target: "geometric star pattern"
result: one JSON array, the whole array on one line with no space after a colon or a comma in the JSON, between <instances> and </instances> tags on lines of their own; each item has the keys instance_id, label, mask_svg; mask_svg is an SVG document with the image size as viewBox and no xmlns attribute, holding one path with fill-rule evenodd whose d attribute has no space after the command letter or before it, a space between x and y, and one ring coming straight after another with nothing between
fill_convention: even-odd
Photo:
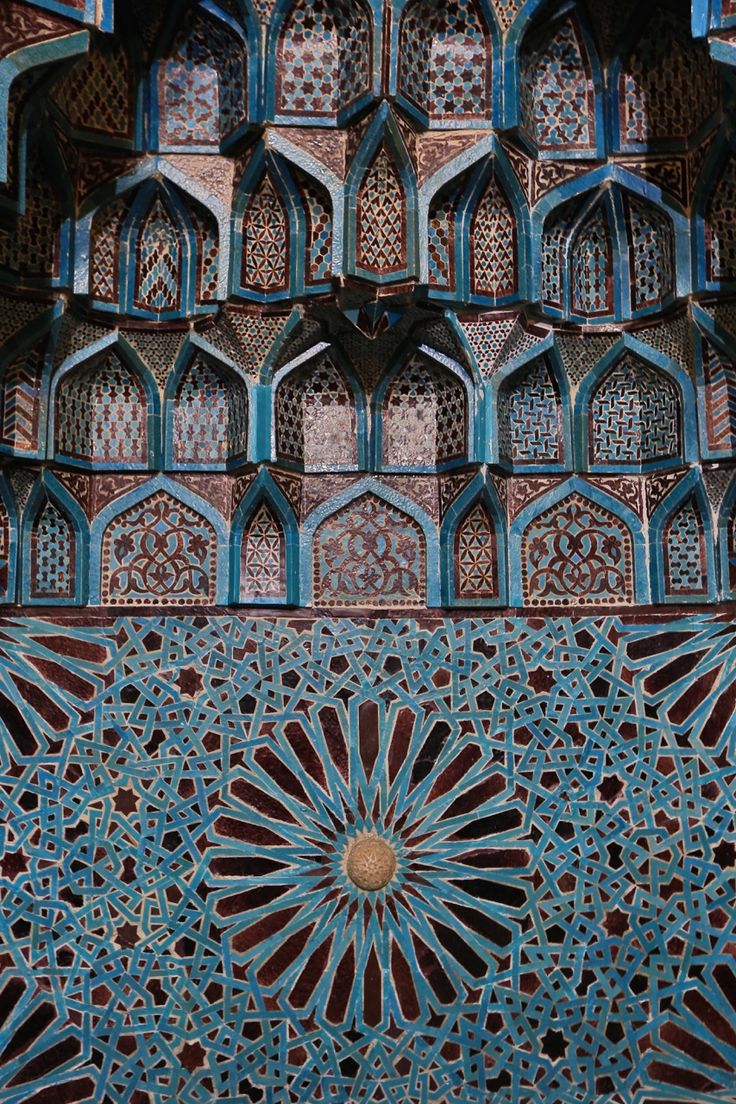
<instances>
[{"instance_id":1,"label":"geometric star pattern","mask_svg":"<svg viewBox=\"0 0 736 1104\"><path fill-rule=\"evenodd\" d=\"M695 615L664 626L616 618L375 620L127 617L84 626L71 619L5 618L0 668L3 846L0 861L3 1010L2 1097L4 1101L270 1100L522 1101L726 1099L735 1077L733 888L736 865L732 715L736 690L734 629L727 617ZM398 870L386 888L363 893L344 874L344 841L377 831L395 844Z\"/></svg>"}]
</instances>

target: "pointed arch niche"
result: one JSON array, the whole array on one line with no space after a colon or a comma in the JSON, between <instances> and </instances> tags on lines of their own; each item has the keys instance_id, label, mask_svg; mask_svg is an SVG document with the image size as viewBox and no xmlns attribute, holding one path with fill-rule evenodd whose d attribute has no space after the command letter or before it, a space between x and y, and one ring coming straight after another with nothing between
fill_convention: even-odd
<instances>
[{"instance_id":1,"label":"pointed arch niche","mask_svg":"<svg viewBox=\"0 0 736 1104\"><path fill-rule=\"evenodd\" d=\"M160 56L151 69L151 102L157 106L152 114L151 129L156 136L158 148L163 151L211 152L236 136L245 127L248 117L249 86L251 78L246 25L231 20L219 19L215 13L200 6L181 12L172 6L173 19L169 21L168 43L159 42L158 51ZM175 23L172 35L171 22Z\"/></svg>"},{"instance_id":2,"label":"pointed arch niche","mask_svg":"<svg viewBox=\"0 0 736 1104\"><path fill-rule=\"evenodd\" d=\"M449 606L469 607L502 605L506 602L507 586L506 530L505 515L496 491L492 484L477 476L448 507L443 518L440 533L443 603Z\"/></svg>"},{"instance_id":3,"label":"pointed arch niche","mask_svg":"<svg viewBox=\"0 0 736 1104\"><path fill-rule=\"evenodd\" d=\"M494 388L495 433L496 443L494 458L503 465L519 471L561 471L569 467L571 455L569 421L569 397L564 374L553 361L549 352L526 359L521 365L505 370Z\"/></svg>"},{"instance_id":4,"label":"pointed arch niche","mask_svg":"<svg viewBox=\"0 0 736 1104\"><path fill-rule=\"evenodd\" d=\"M306 122L316 118L323 125L341 125L370 99L373 81L373 23L371 7L363 0L297 0L293 3L283 3L276 6L277 16L272 26L269 41L271 78L268 82L271 109L279 121Z\"/></svg>"},{"instance_id":5,"label":"pointed arch niche","mask_svg":"<svg viewBox=\"0 0 736 1104\"><path fill-rule=\"evenodd\" d=\"M120 348L113 344L85 359L81 363L61 371L54 381L53 434L55 459L85 467L117 468L145 468L152 465L158 451L158 435L157 428L158 406L157 393L153 381L121 354Z\"/></svg>"},{"instance_id":6,"label":"pointed arch niche","mask_svg":"<svg viewBox=\"0 0 736 1104\"><path fill-rule=\"evenodd\" d=\"M480 0L448 0L440 5L432 0L410 0L402 10L399 26L398 65L398 89L402 101L415 117L426 125L484 126L488 124L492 116L494 50L493 15Z\"/></svg>"},{"instance_id":7,"label":"pointed arch niche","mask_svg":"<svg viewBox=\"0 0 736 1104\"><path fill-rule=\"evenodd\" d=\"M86 519L77 502L51 474L47 473L32 489L25 508L23 519L21 598L24 603L31 605L78 605L86 602L88 561L88 527Z\"/></svg>"},{"instance_id":8,"label":"pointed arch niche","mask_svg":"<svg viewBox=\"0 0 736 1104\"><path fill-rule=\"evenodd\" d=\"M236 190L232 225L234 245L231 282L233 292L243 298L263 302L284 299L290 296L323 292L330 288L333 268L333 217L332 198L324 184L276 152L265 148L261 145L254 154Z\"/></svg>"},{"instance_id":9,"label":"pointed arch niche","mask_svg":"<svg viewBox=\"0 0 736 1104\"><path fill-rule=\"evenodd\" d=\"M540 8L523 39L519 56L518 101L520 135L537 155L548 158L595 158L604 152L604 134L601 71L594 42L577 4L565 5L557 16L553 5L547 4Z\"/></svg>"},{"instance_id":10,"label":"pointed arch niche","mask_svg":"<svg viewBox=\"0 0 736 1104\"><path fill-rule=\"evenodd\" d=\"M694 469L684 476L656 508L650 521L650 536L652 587L653 601L666 603L711 601L717 597L716 570L716 559L710 503L698 471Z\"/></svg>"},{"instance_id":11,"label":"pointed arch niche","mask_svg":"<svg viewBox=\"0 0 736 1104\"><path fill-rule=\"evenodd\" d=\"M376 424L376 465L387 470L435 470L465 462L469 455L470 412L466 384L458 375L443 365L420 354L409 355L378 389L374 398Z\"/></svg>"},{"instance_id":12,"label":"pointed arch niche","mask_svg":"<svg viewBox=\"0 0 736 1104\"><path fill-rule=\"evenodd\" d=\"M218 223L212 211L165 180L150 179L100 204L89 221L89 272L87 290L91 303L97 309L159 321L213 311L220 291L220 237Z\"/></svg>"},{"instance_id":13,"label":"pointed arch niche","mask_svg":"<svg viewBox=\"0 0 736 1104\"><path fill-rule=\"evenodd\" d=\"M417 199L415 170L397 124L386 103L375 115L351 164L346 183L346 260L348 273L378 283L393 283L417 276Z\"/></svg>"},{"instance_id":14,"label":"pointed arch niche","mask_svg":"<svg viewBox=\"0 0 736 1104\"><path fill-rule=\"evenodd\" d=\"M226 469L244 461L248 453L250 404L247 383L233 370L195 347L170 382L167 398L167 432L166 453L168 461L174 468L193 470L202 469Z\"/></svg>"},{"instance_id":15,"label":"pointed arch niche","mask_svg":"<svg viewBox=\"0 0 736 1104\"><path fill-rule=\"evenodd\" d=\"M645 316L673 304L678 293L675 229L672 214L645 197L607 181L602 186L560 203L544 218L539 249L539 291L542 307L551 314L576 322L618 321Z\"/></svg>"},{"instance_id":16,"label":"pointed arch niche","mask_svg":"<svg viewBox=\"0 0 736 1104\"><path fill-rule=\"evenodd\" d=\"M274 415L274 449L276 458L309 471L356 470L365 457L365 423L364 400L355 380L349 378L330 354L324 353L311 360L305 365L286 372L275 382Z\"/></svg>"}]
</instances>

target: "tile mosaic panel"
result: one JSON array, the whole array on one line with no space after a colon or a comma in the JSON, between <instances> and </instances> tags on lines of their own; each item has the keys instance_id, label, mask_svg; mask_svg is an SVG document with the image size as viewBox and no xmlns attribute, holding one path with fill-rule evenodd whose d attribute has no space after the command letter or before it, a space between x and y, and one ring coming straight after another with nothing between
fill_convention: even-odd
<instances>
[{"instance_id":1,"label":"tile mosaic panel","mask_svg":"<svg viewBox=\"0 0 736 1104\"><path fill-rule=\"evenodd\" d=\"M634 463L676 457L680 451L680 403L677 387L672 380L627 353L603 379L592 396L590 407L590 460L595 464Z\"/></svg>"},{"instance_id":2,"label":"tile mosaic panel","mask_svg":"<svg viewBox=\"0 0 736 1104\"><path fill-rule=\"evenodd\" d=\"M483 504L479 503L470 510L457 529L455 540L455 563L456 597L462 599L492 599L498 595L498 568L495 532L493 522Z\"/></svg>"},{"instance_id":3,"label":"tile mosaic panel","mask_svg":"<svg viewBox=\"0 0 736 1104\"><path fill-rule=\"evenodd\" d=\"M702 516L697 505L693 500L681 507L670 520L665 533L665 566L667 593L672 596L693 595L701 595L707 593L707 569L705 551L705 536Z\"/></svg>"},{"instance_id":4,"label":"tile mosaic panel","mask_svg":"<svg viewBox=\"0 0 736 1104\"><path fill-rule=\"evenodd\" d=\"M173 403L173 438L174 460L177 464L222 464L246 455L248 439L248 397L246 385L231 373L218 372L212 364L201 356L196 356L182 375Z\"/></svg>"},{"instance_id":5,"label":"tile mosaic panel","mask_svg":"<svg viewBox=\"0 0 736 1104\"><path fill-rule=\"evenodd\" d=\"M545 511L528 526L522 542L522 571L525 600L534 605L563 605L573 602L581 604L624 605L634 601L633 580L633 548L631 532L616 515L580 495L575 493Z\"/></svg>"},{"instance_id":6,"label":"tile mosaic panel","mask_svg":"<svg viewBox=\"0 0 736 1104\"><path fill-rule=\"evenodd\" d=\"M290 234L288 217L284 203L269 174L265 174L247 202L243 216L242 233L243 237L241 282L244 288L265 292L285 289L288 283L289 245Z\"/></svg>"},{"instance_id":7,"label":"tile mosaic panel","mask_svg":"<svg viewBox=\"0 0 736 1104\"><path fill-rule=\"evenodd\" d=\"M452 0L440 6L429 0L412 0L404 10L401 20L399 54L399 86L404 96L432 119L478 119L490 114L491 88L490 36L479 7L473 0Z\"/></svg>"},{"instance_id":8,"label":"tile mosaic panel","mask_svg":"<svg viewBox=\"0 0 736 1104\"><path fill-rule=\"evenodd\" d=\"M548 20L541 24L541 35L538 41L529 45L522 55L520 77L520 106L525 129L540 151L587 151L595 149L596 129L592 73L580 29L573 17L560 19L556 25Z\"/></svg>"},{"instance_id":9,"label":"tile mosaic panel","mask_svg":"<svg viewBox=\"0 0 736 1104\"><path fill-rule=\"evenodd\" d=\"M219 244L217 227L211 214L200 207L191 206L189 213L196 237L197 249L197 298L200 303L214 302L217 298L219 285Z\"/></svg>"},{"instance_id":10,"label":"tile mosaic panel","mask_svg":"<svg viewBox=\"0 0 736 1104\"><path fill-rule=\"evenodd\" d=\"M283 527L267 504L263 503L256 511L244 531L242 539L240 567L240 600L245 603L262 599L283 600L286 596L286 574L285 541Z\"/></svg>"},{"instance_id":11,"label":"tile mosaic panel","mask_svg":"<svg viewBox=\"0 0 736 1104\"><path fill-rule=\"evenodd\" d=\"M141 380L114 351L109 351L104 357L72 371L61 380L56 399L56 450L58 454L75 459L123 465L134 464L145 465L147 461L147 397Z\"/></svg>"},{"instance_id":12,"label":"tile mosaic panel","mask_svg":"<svg viewBox=\"0 0 736 1104\"><path fill-rule=\"evenodd\" d=\"M598 315L610 315L613 311L613 249L606 205L600 201L593 209L579 230L571 248L571 274L570 278L572 309L575 314L587 317Z\"/></svg>"},{"instance_id":13,"label":"tile mosaic panel","mask_svg":"<svg viewBox=\"0 0 736 1104\"><path fill-rule=\"evenodd\" d=\"M5 621L0 651L3 846L0 861L5 1046L0 1074L7 1101L199 1102L244 1099L284 1104L392 1098L411 1104L493 1099L501 1104L615 1099L724 1101L732 1094L736 1053L733 1031L733 775L723 761L733 741L734 631L728 618L698 615L652 624L609 619L308 621L128 617L89 626L20 617ZM698 668L704 679L696 686L682 674Z\"/></svg>"},{"instance_id":14,"label":"tile mosaic panel","mask_svg":"<svg viewBox=\"0 0 736 1104\"><path fill-rule=\"evenodd\" d=\"M122 44L103 42L88 57L81 60L57 83L53 95L54 101L74 127L84 131L92 131L112 138L125 139L132 137L134 113L133 75L127 51Z\"/></svg>"},{"instance_id":15,"label":"tile mosaic panel","mask_svg":"<svg viewBox=\"0 0 736 1104\"><path fill-rule=\"evenodd\" d=\"M388 466L415 467L432 467L441 462L461 458L467 448L467 400L462 383L449 373L434 369L416 358L399 371L390 386L385 400L382 418L384 464Z\"/></svg>"},{"instance_id":16,"label":"tile mosaic panel","mask_svg":"<svg viewBox=\"0 0 736 1104\"><path fill-rule=\"evenodd\" d=\"M287 15L279 38L277 80L277 110L284 115L319 119L334 118L340 110L346 109L369 92L372 60L371 21L363 2L343 0L297 0Z\"/></svg>"},{"instance_id":17,"label":"tile mosaic panel","mask_svg":"<svg viewBox=\"0 0 736 1104\"><path fill-rule=\"evenodd\" d=\"M7 602L0 627L0 1102L18 1104L732 1104L736 1090L734 731L736 684L733 606L699 607L736 595L734 425L736 230L730 65L734 3L480 0L128 0L8 0L0 6L0 85L8 95L0 132L0 595ZM528 614L466 616L507 596ZM430 617L426 605L449 599L467 610ZM318 608L277 616L266 607L302 601ZM104 610L61 610L88 596ZM669 610L631 610L656 596Z\"/></svg>"},{"instance_id":18,"label":"tile mosaic panel","mask_svg":"<svg viewBox=\"0 0 736 1104\"><path fill-rule=\"evenodd\" d=\"M16 453L30 453L37 450L41 407L41 378L43 366L43 349L33 349L17 357L8 365L3 374L0 395L0 443Z\"/></svg>"},{"instance_id":19,"label":"tile mosaic panel","mask_svg":"<svg viewBox=\"0 0 736 1104\"><path fill-rule=\"evenodd\" d=\"M23 285L30 279L49 281L58 276L61 262L61 229L64 218L62 203L47 166L35 146L31 146L26 166L25 191L22 213L9 225L0 226L0 273L5 270L14 277L7 282Z\"/></svg>"},{"instance_id":20,"label":"tile mosaic panel","mask_svg":"<svg viewBox=\"0 0 736 1104\"><path fill-rule=\"evenodd\" d=\"M516 222L512 208L497 178L493 176L474 213L471 228L471 282L473 293L499 299L513 295L517 290L516 251L517 245Z\"/></svg>"},{"instance_id":21,"label":"tile mosaic panel","mask_svg":"<svg viewBox=\"0 0 736 1104\"><path fill-rule=\"evenodd\" d=\"M653 6L651 14L631 53L622 66L619 81L619 87L622 145L637 145L688 138L718 107L719 91L717 76L708 58L705 46L691 39L688 14L683 11L667 11L664 6Z\"/></svg>"},{"instance_id":22,"label":"tile mosaic panel","mask_svg":"<svg viewBox=\"0 0 736 1104\"><path fill-rule=\"evenodd\" d=\"M705 384L706 424L709 447L715 450L724 450L732 454L736 449L736 365L716 349L710 342L703 341L703 361Z\"/></svg>"},{"instance_id":23,"label":"tile mosaic panel","mask_svg":"<svg viewBox=\"0 0 736 1104\"><path fill-rule=\"evenodd\" d=\"M328 357L321 357L312 366L301 372L297 371L286 377L277 389L275 411L277 452L279 456L296 462L304 466L305 470L315 471L357 467L358 459L358 442L355 400L350 388L343 375Z\"/></svg>"},{"instance_id":24,"label":"tile mosaic panel","mask_svg":"<svg viewBox=\"0 0 736 1104\"><path fill-rule=\"evenodd\" d=\"M378 608L385 606L412 608L423 607L426 601L426 559L425 538L418 523L401 511L373 494L364 494L323 521L314 536L313 571L314 603L316 607L344 608L357 607Z\"/></svg>"},{"instance_id":25,"label":"tile mosaic panel","mask_svg":"<svg viewBox=\"0 0 736 1104\"><path fill-rule=\"evenodd\" d=\"M407 226L406 197L399 173L385 146L381 144L362 182L358 195L357 241L358 264L367 271L380 275L391 274L405 269L407 261L406 242Z\"/></svg>"},{"instance_id":26,"label":"tile mosaic panel","mask_svg":"<svg viewBox=\"0 0 736 1104\"><path fill-rule=\"evenodd\" d=\"M175 310L179 304L182 270L180 234L160 195L156 194L150 209L141 224L137 245L135 305L144 310L158 311Z\"/></svg>"},{"instance_id":27,"label":"tile mosaic panel","mask_svg":"<svg viewBox=\"0 0 736 1104\"><path fill-rule=\"evenodd\" d=\"M158 492L125 510L110 522L103 537L101 565L102 583L102 603L127 606L167 604L184 605L194 602L213 602L215 597L216 536L212 525L204 518L165 492Z\"/></svg>"},{"instance_id":28,"label":"tile mosaic panel","mask_svg":"<svg viewBox=\"0 0 736 1104\"><path fill-rule=\"evenodd\" d=\"M729 156L709 197L706 215L706 250L708 279L713 282L736 279L736 157Z\"/></svg>"},{"instance_id":29,"label":"tile mosaic panel","mask_svg":"<svg viewBox=\"0 0 736 1104\"><path fill-rule=\"evenodd\" d=\"M92 224L91 245L90 291L93 298L102 302L115 303L119 300L119 260L120 238L123 223L128 207L128 202L124 199L118 199L97 213Z\"/></svg>"},{"instance_id":30,"label":"tile mosaic panel","mask_svg":"<svg viewBox=\"0 0 736 1104\"><path fill-rule=\"evenodd\" d=\"M314 182L305 178L301 185L301 189L304 200L308 224L305 264L307 282L316 284L330 279L332 266L333 219L330 199L322 188Z\"/></svg>"},{"instance_id":31,"label":"tile mosaic panel","mask_svg":"<svg viewBox=\"0 0 736 1104\"><path fill-rule=\"evenodd\" d=\"M634 310L659 305L672 295L674 288L674 268L672 230L668 219L650 205L629 197L628 210L630 224L632 303Z\"/></svg>"},{"instance_id":32,"label":"tile mosaic panel","mask_svg":"<svg viewBox=\"0 0 736 1104\"><path fill-rule=\"evenodd\" d=\"M564 451L561 404L557 386L544 357L532 361L530 365L522 369L499 389L497 404L499 456L515 465L559 463L564 462Z\"/></svg>"},{"instance_id":33,"label":"tile mosaic panel","mask_svg":"<svg viewBox=\"0 0 736 1104\"><path fill-rule=\"evenodd\" d=\"M73 598L75 588L76 548L75 536L71 522L56 504L46 499L39 510L32 529L30 569L31 575L31 597L35 599L54 599Z\"/></svg>"},{"instance_id":34,"label":"tile mosaic panel","mask_svg":"<svg viewBox=\"0 0 736 1104\"><path fill-rule=\"evenodd\" d=\"M455 285L454 274L454 263L455 203L455 195L439 195L431 207L428 220L427 256L429 271L429 283L431 287L442 289L453 289Z\"/></svg>"},{"instance_id":35,"label":"tile mosaic panel","mask_svg":"<svg viewBox=\"0 0 736 1104\"><path fill-rule=\"evenodd\" d=\"M218 146L221 139L236 129L246 119L247 75L247 56L236 36L226 30L226 24L200 14L185 29L172 54L159 64L158 75L159 141L165 146L211 145Z\"/></svg>"}]
</instances>

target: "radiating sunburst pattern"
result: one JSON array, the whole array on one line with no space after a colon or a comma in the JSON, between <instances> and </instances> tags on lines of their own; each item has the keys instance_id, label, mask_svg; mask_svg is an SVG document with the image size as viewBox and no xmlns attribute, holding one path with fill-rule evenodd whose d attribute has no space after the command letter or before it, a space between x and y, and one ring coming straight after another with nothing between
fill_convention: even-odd
<instances>
[{"instance_id":1,"label":"radiating sunburst pattern","mask_svg":"<svg viewBox=\"0 0 736 1104\"><path fill-rule=\"evenodd\" d=\"M313 715L266 726L249 748L227 791L228 808L214 822L214 836L222 845L211 852L211 871L219 887L215 912L225 922L232 952L264 992L282 996L291 1007L307 1013L317 1010L334 1024L361 1019L372 1027L395 1019L413 1022L431 1014L431 1006L454 1005L493 970L494 961L513 940L526 899L528 850L508 847L506 834L522 821L493 753L483 747L476 728L418 712L404 703L387 706L378 698L345 708L338 702ZM369 890L357 886L349 855L378 840L379 861L393 854L394 866L386 885Z\"/></svg>"},{"instance_id":2,"label":"radiating sunburst pattern","mask_svg":"<svg viewBox=\"0 0 736 1104\"><path fill-rule=\"evenodd\" d=\"M90 626L63 619L5 617L0 652L0 1099L5 1104L552 1104L731 1104L736 1076L735 784L736 629L731 618L700 615L638 626L619 618L307 619L293 617L124 617Z\"/></svg>"}]
</instances>

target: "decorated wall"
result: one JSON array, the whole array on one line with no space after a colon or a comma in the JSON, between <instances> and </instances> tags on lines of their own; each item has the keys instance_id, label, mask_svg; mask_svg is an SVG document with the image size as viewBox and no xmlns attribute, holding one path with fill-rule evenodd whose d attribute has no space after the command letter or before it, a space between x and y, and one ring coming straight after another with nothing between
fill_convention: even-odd
<instances>
[{"instance_id":1,"label":"decorated wall","mask_svg":"<svg viewBox=\"0 0 736 1104\"><path fill-rule=\"evenodd\" d=\"M463 0L382 4L365 0L178 3L32 4L7 0L2 9L0 79L5 117L0 163L0 596L7 604L118 607L264 604L338 610L435 607L614 608L727 600L735 593L736 319L736 162L732 149L731 12L673 1L654 5Z\"/></svg>"},{"instance_id":2,"label":"decorated wall","mask_svg":"<svg viewBox=\"0 0 736 1104\"><path fill-rule=\"evenodd\" d=\"M731 1104L736 1098L736 873L734 608L736 597L736 4L729 0L75 0L0 0L0 1104Z\"/></svg>"},{"instance_id":3,"label":"decorated wall","mask_svg":"<svg viewBox=\"0 0 736 1104\"><path fill-rule=\"evenodd\" d=\"M3 1101L83 1104L397 1102L718 1104L733 1099L736 1071L734 744L736 689L736 628L728 615L692 614L658 624L606 618L331 619L216 616L127 616L114 619L7 617L0 622L0 712L4 733L0 802L4 824L0 906L0 1081Z\"/></svg>"}]
</instances>

